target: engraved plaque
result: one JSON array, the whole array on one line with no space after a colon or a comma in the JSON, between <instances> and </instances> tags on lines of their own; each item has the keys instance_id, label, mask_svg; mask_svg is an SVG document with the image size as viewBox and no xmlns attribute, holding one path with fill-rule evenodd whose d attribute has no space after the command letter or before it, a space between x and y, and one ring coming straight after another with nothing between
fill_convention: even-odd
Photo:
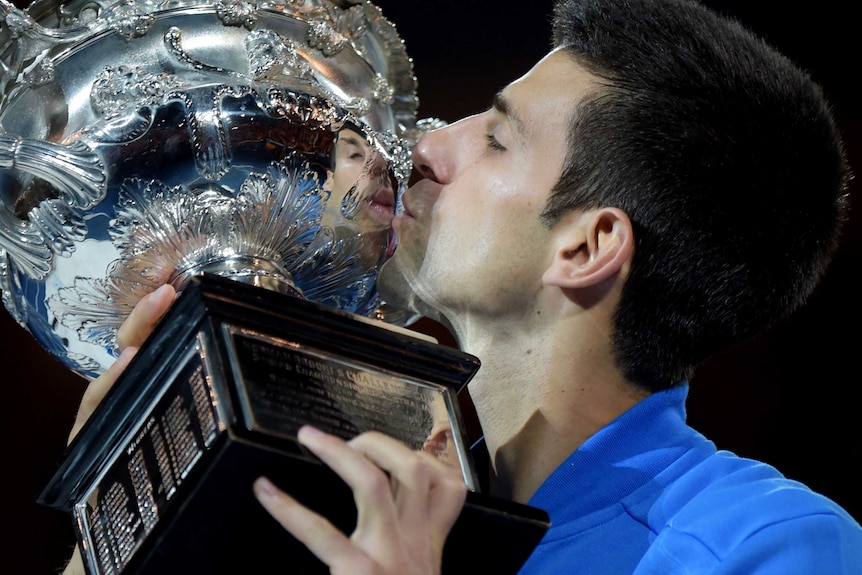
<instances>
[{"instance_id":1,"label":"engraved plaque","mask_svg":"<svg viewBox=\"0 0 862 575\"><path fill-rule=\"evenodd\" d=\"M351 491L340 478L296 441L296 431L306 422L347 439L366 430L380 430L417 449L427 449L459 468L468 487L468 499L444 550L444 574L516 573L549 526L544 511L481 494L466 440L456 396L480 366L476 357L430 341L408 331L313 302L205 274L191 282L73 442L62 465L40 496L39 503L72 512L87 568L92 575L188 573L328 573L326 567L270 517L254 498L251 486L256 477L264 475L348 533L355 527L356 513Z\"/></svg>"},{"instance_id":2,"label":"engraved plaque","mask_svg":"<svg viewBox=\"0 0 862 575\"><path fill-rule=\"evenodd\" d=\"M243 382L240 398L242 413L249 428L292 438L303 423L310 423L329 433L344 437L351 437L367 430L380 430L419 450L431 432L431 418L435 403L444 402L445 387L433 386L420 381L400 379L395 375L346 361L337 356L306 348L250 331L224 326L231 336L229 350L236 377Z\"/></svg>"},{"instance_id":3,"label":"engraved plaque","mask_svg":"<svg viewBox=\"0 0 862 575\"><path fill-rule=\"evenodd\" d=\"M176 500L175 495L196 464L211 447L219 432L225 430L225 423L219 419L215 397L209 387L199 345L193 345L182 360L163 391L145 412L122 450L117 450L93 485L75 507L74 512L83 536L82 547L90 551L90 563L97 565L97 572L110 573L123 570L147 536L152 533L161 517L167 514Z\"/></svg>"}]
</instances>

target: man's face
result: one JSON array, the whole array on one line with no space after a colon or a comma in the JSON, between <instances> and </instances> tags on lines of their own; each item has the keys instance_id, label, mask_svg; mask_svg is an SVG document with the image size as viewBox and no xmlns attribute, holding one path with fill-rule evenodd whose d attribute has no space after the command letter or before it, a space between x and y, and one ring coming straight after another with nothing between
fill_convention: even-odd
<instances>
[{"instance_id":1,"label":"man's face","mask_svg":"<svg viewBox=\"0 0 862 575\"><path fill-rule=\"evenodd\" d=\"M384 265L378 283L386 301L438 319L445 317L455 328L474 314L502 315L525 312L542 288L542 276L552 259L551 231L541 223L539 215L561 172L566 154L565 140L574 107L593 86L593 78L566 54L557 50L548 55L524 76L506 87L489 110L423 136L414 151L414 164L423 178L404 193L404 211L392 221L399 242L393 258Z\"/></svg>"},{"instance_id":2,"label":"man's face","mask_svg":"<svg viewBox=\"0 0 862 575\"><path fill-rule=\"evenodd\" d=\"M336 225L351 225L361 232L388 229L394 214L395 196L394 184L386 161L367 141L364 136L356 131L346 128L339 131L334 146L334 170L328 186L331 192L327 207L327 211ZM347 218L345 222L337 222L343 218Z\"/></svg>"}]
</instances>

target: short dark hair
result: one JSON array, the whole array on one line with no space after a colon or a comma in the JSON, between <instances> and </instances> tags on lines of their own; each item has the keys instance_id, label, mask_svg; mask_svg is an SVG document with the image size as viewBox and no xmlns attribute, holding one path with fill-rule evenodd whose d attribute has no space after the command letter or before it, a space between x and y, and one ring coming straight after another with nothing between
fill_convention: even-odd
<instances>
[{"instance_id":1,"label":"short dark hair","mask_svg":"<svg viewBox=\"0 0 862 575\"><path fill-rule=\"evenodd\" d=\"M702 360L749 338L797 308L810 296L833 256L846 215L849 170L838 130L821 90L803 70L738 23L719 15L693 0L559 0L554 7L554 46L563 48L580 65L600 79L601 87L573 111L569 128L567 160L542 216L550 226L571 209L611 206L625 210L633 223L635 246L632 266L616 311L613 341L617 362L630 381L653 392L687 381Z\"/></svg>"}]
</instances>

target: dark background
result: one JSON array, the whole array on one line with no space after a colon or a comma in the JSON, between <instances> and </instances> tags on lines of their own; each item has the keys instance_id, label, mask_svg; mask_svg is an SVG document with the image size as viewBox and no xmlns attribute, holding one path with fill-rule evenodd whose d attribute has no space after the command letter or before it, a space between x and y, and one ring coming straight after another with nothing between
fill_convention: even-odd
<instances>
[{"instance_id":1,"label":"dark background","mask_svg":"<svg viewBox=\"0 0 862 575\"><path fill-rule=\"evenodd\" d=\"M852 212L843 247L829 273L807 307L762 336L704 365L694 377L688 409L690 422L724 448L774 464L788 476L804 482L840 503L858 519L862 519L862 430L857 400L860 308L856 278L860 245L859 206L862 196L858 180L851 185ZM4 310L0 310L0 365L4 365L4 393L0 422L4 534L0 539L0 571L16 575L44 575L59 571L74 542L70 519L61 512L39 507L34 500L62 457L65 441L85 384L37 346L29 334L19 327ZM495 91L527 70L548 49L550 0L513 4L442 0L382 0L376 3L396 26L412 58L419 83L420 117L436 117L449 121L485 109ZM815 4L756 0L713 0L705 3L735 16L812 73L833 103L855 171L862 174L859 102L851 85L858 72L860 53L852 1L823 0ZM453 344L447 334L428 321L413 326L436 336L445 344ZM464 401L466 415L471 415L469 400Z\"/></svg>"}]
</instances>

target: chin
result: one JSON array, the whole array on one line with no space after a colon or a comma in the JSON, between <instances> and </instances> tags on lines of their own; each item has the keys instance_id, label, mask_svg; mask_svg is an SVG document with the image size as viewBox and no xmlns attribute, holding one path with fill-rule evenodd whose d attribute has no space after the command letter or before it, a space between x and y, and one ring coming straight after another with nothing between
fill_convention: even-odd
<instances>
[{"instance_id":1,"label":"chin","mask_svg":"<svg viewBox=\"0 0 862 575\"><path fill-rule=\"evenodd\" d=\"M383 263L379 271L377 281L377 289L383 301L396 308L421 315L422 311L417 304L419 303L411 284L398 263L398 253L397 248L392 258Z\"/></svg>"},{"instance_id":2,"label":"chin","mask_svg":"<svg viewBox=\"0 0 862 575\"><path fill-rule=\"evenodd\" d=\"M404 277L395 259L398 255L393 255L393 257L384 262L381 266L378 274L377 283L377 289L382 299L388 303L397 307L401 307L401 300L407 300L406 295L412 291L409 288L409 284Z\"/></svg>"}]
</instances>

